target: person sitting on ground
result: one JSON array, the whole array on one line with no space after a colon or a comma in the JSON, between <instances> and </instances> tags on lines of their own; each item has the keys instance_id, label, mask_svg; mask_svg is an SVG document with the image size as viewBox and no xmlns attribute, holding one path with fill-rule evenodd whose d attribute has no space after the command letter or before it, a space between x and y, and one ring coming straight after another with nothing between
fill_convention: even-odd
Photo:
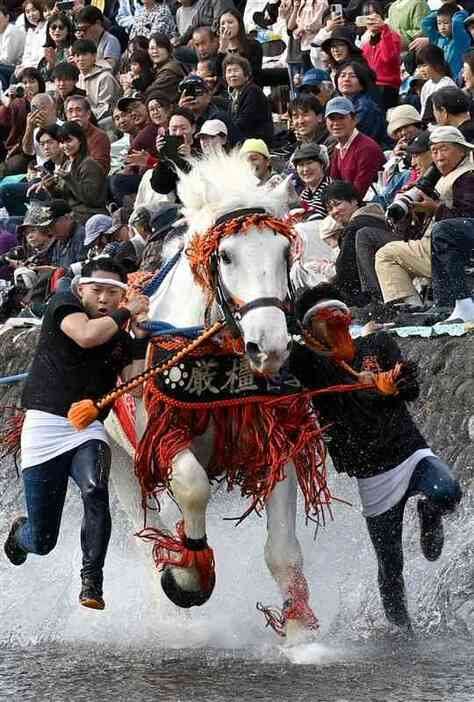
<instances>
[{"instance_id":1,"label":"person sitting on ground","mask_svg":"<svg viewBox=\"0 0 474 702\"><path fill-rule=\"evenodd\" d=\"M385 303L390 302L401 302L418 308L423 303L413 283L413 278L418 277L431 278L431 242L432 226L436 223L444 224L443 220L453 220L459 218L474 218L474 162L471 154L474 149L474 145L467 142L456 127L437 127L430 133L431 152L433 160L442 176L435 185L440 198L436 200L420 191L419 198L413 207L417 210L432 216L430 225L426 229L421 239L404 242L393 242L385 245L376 253L376 270ZM435 300L438 306L442 306L451 290L434 290ZM448 229L442 228L443 235Z\"/></svg>"},{"instance_id":2,"label":"person sitting on ground","mask_svg":"<svg viewBox=\"0 0 474 702\"><path fill-rule=\"evenodd\" d=\"M106 202L107 185L105 175L100 165L88 155L86 134L83 128L75 121L68 121L61 126L60 139L66 159L61 169L43 181L44 187L55 197L61 197L67 200L77 222L85 223L92 214L107 213Z\"/></svg>"},{"instance_id":3,"label":"person sitting on ground","mask_svg":"<svg viewBox=\"0 0 474 702\"><path fill-rule=\"evenodd\" d=\"M329 167L329 157L325 147L312 143L299 146L293 155L293 163L299 177L303 184L303 189L299 196L298 207L303 209L303 221L323 220L327 214L325 202L325 191L332 180L327 174Z\"/></svg>"},{"instance_id":4,"label":"person sitting on ground","mask_svg":"<svg viewBox=\"0 0 474 702\"><path fill-rule=\"evenodd\" d=\"M223 74L222 67L223 62L226 56L230 54L237 54L248 59L252 72L253 79L258 85L262 70L263 53L261 45L257 40L252 38L247 35L242 15L236 9L228 9L219 19L219 45L217 57L217 67L219 76Z\"/></svg>"},{"instance_id":5,"label":"person sitting on ground","mask_svg":"<svg viewBox=\"0 0 474 702\"><path fill-rule=\"evenodd\" d=\"M195 74L191 73L181 81L178 87L179 95L179 107L192 111L195 117L197 130L198 132L206 121L216 119L226 124L228 132L228 138L231 145L235 144L240 136L233 124L229 116L228 112L217 106L213 99L212 94L206 81Z\"/></svg>"},{"instance_id":6,"label":"person sitting on ground","mask_svg":"<svg viewBox=\"0 0 474 702\"><path fill-rule=\"evenodd\" d=\"M206 156L226 151L228 135L227 126L221 121L217 119L207 120L196 135L196 140L198 140L202 154Z\"/></svg>"},{"instance_id":7,"label":"person sitting on ground","mask_svg":"<svg viewBox=\"0 0 474 702\"><path fill-rule=\"evenodd\" d=\"M462 69L463 55L471 47L471 38L464 24L465 20L468 16L468 12L460 7L457 2L443 2L440 8L431 12L421 20L421 32L427 37L431 44L442 49L446 61L449 65L453 76L457 77Z\"/></svg>"},{"instance_id":8,"label":"person sitting on ground","mask_svg":"<svg viewBox=\"0 0 474 702\"><path fill-rule=\"evenodd\" d=\"M64 106L64 110L67 121L75 121L84 129L87 140L87 147L89 156L95 160L101 167L105 174L109 173L111 154L111 144L106 132L93 124L94 117L88 99L84 97L74 95L67 98Z\"/></svg>"},{"instance_id":9,"label":"person sitting on ground","mask_svg":"<svg viewBox=\"0 0 474 702\"><path fill-rule=\"evenodd\" d=\"M97 64L106 66L111 69L113 73L117 72L122 52L119 40L104 28L104 18L103 14L99 8L91 5L83 8L76 17L76 33L77 39L84 39L95 42L96 48L96 58Z\"/></svg>"},{"instance_id":10,"label":"person sitting on ground","mask_svg":"<svg viewBox=\"0 0 474 702\"><path fill-rule=\"evenodd\" d=\"M86 398L96 399L112 390L120 377L125 380L143 371L146 348L145 334L136 323L148 311L149 301L145 296L137 295L125 302L126 275L122 268L108 258L98 258L84 267L83 274L73 292L55 295L47 307L38 346L22 396L22 406L26 411L21 440L21 455L27 512L28 517L19 517L14 520L4 546L5 554L12 564L19 566L25 562L29 553L45 555L53 549L58 538L69 476L75 481L81 492L84 505L82 532L83 557L81 575L82 586L79 599L81 605L100 610L105 608L102 589L104 563L111 530L108 489L111 454L103 423L108 413L107 409L85 430L77 431L66 417L72 404ZM123 330L130 320L134 338Z\"/></svg>"},{"instance_id":11,"label":"person sitting on ground","mask_svg":"<svg viewBox=\"0 0 474 702\"><path fill-rule=\"evenodd\" d=\"M0 4L0 82L1 86L4 91L9 87L10 79L16 68L20 63L24 51L25 39L25 30L11 22L8 7L4 4Z\"/></svg>"},{"instance_id":12,"label":"person sitting on ground","mask_svg":"<svg viewBox=\"0 0 474 702\"><path fill-rule=\"evenodd\" d=\"M253 82L250 63L247 59L236 54L228 54L224 60L223 65L223 72L224 78L229 88L231 103L229 110L229 117L239 132L242 139L257 138L263 139L267 144L271 144L273 140L274 128L271 108L268 100L262 89Z\"/></svg>"},{"instance_id":13,"label":"person sitting on ground","mask_svg":"<svg viewBox=\"0 0 474 702\"><path fill-rule=\"evenodd\" d=\"M326 187L323 200L327 212L343 229L339 243L339 254L335 263L336 275L334 280L349 306L363 307L380 296L375 269L375 251L397 236L387 228L383 207L375 203L364 203L355 187L350 182L334 181Z\"/></svg>"},{"instance_id":14,"label":"person sitting on ground","mask_svg":"<svg viewBox=\"0 0 474 702\"><path fill-rule=\"evenodd\" d=\"M385 114L379 106L370 96L371 89L375 87L370 78L368 71L356 61L350 61L342 65L336 73L335 84L339 94L351 100L354 106L357 119L357 127L360 132L372 138L380 144L386 142Z\"/></svg>"},{"instance_id":15,"label":"person sitting on ground","mask_svg":"<svg viewBox=\"0 0 474 702\"><path fill-rule=\"evenodd\" d=\"M377 88L381 97L381 105L385 111L398 105L399 101L399 91L401 83L400 71L401 67L401 39L399 34L391 30L389 26L384 20L384 12L383 7L377 0L373 0L363 7L366 18L366 40L362 46L362 53L369 67L375 72Z\"/></svg>"},{"instance_id":16,"label":"person sitting on ground","mask_svg":"<svg viewBox=\"0 0 474 702\"><path fill-rule=\"evenodd\" d=\"M109 69L97 64L97 49L93 41L85 39L75 41L71 50L74 61L80 73L78 82L78 86L84 90L92 110L99 125L112 116L112 107L121 93L121 88Z\"/></svg>"},{"instance_id":17,"label":"person sitting on ground","mask_svg":"<svg viewBox=\"0 0 474 702\"><path fill-rule=\"evenodd\" d=\"M79 71L73 63L63 62L55 66L51 74L51 78L54 83L54 98L56 103L58 119L62 121L66 121L66 117L64 107L67 98L73 95L85 97L86 91L78 87L77 83L79 79Z\"/></svg>"},{"instance_id":18,"label":"person sitting on ground","mask_svg":"<svg viewBox=\"0 0 474 702\"><path fill-rule=\"evenodd\" d=\"M419 396L417 364L404 358L394 338L382 331L353 339L345 332L348 350L344 356L345 366L331 359L331 352L339 352L328 316L349 323L350 314L340 291L332 285L323 283L303 293L297 304L297 316L310 338L306 344L295 344L290 357L290 371L307 387L311 389L371 380L379 371L389 371L398 365L400 371L395 383L396 390L394 395L383 394L378 389L329 394L314 398L313 404L323 426L328 426L328 450L336 470L357 479L363 514L378 562L378 584L383 608L388 621L410 634L411 628L403 576L403 554L402 531L405 506L410 497L418 495L417 509L420 526L420 545L424 557L431 562L440 558L444 543L443 518L456 508L462 496L461 488L450 467L434 454L417 428L405 404ZM359 376L356 380L347 370L347 362Z\"/></svg>"},{"instance_id":19,"label":"person sitting on ground","mask_svg":"<svg viewBox=\"0 0 474 702\"><path fill-rule=\"evenodd\" d=\"M148 52L153 65L154 79L147 89L147 95L152 93L159 92L166 94L174 101L176 100L178 86L185 74L182 66L174 58L172 45L170 39L164 34L155 33L150 38Z\"/></svg>"},{"instance_id":20,"label":"person sitting on ground","mask_svg":"<svg viewBox=\"0 0 474 702\"><path fill-rule=\"evenodd\" d=\"M74 27L69 17L65 13L53 14L48 20L46 31L46 41L44 51L44 56L38 64L38 68L46 81L51 81L54 68L60 63L68 61L70 48L74 40Z\"/></svg>"},{"instance_id":21,"label":"person sitting on ground","mask_svg":"<svg viewBox=\"0 0 474 702\"><path fill-rule=\"evenodd\" d=\"M338 141L331 157L330 176L335 179L348 181L352 183L363 199L370 186L377 178L377 174L384 164L385 156L380 146L372 139L356 130L357 117L353 103L349 99L342 97L336 97L328 102L325 110L326 122L329 133Z\"/></svg>"},{"instance_id":22,"label":"person sitting on ground","mask_svg":"<svg viewBox=\"0 0 474 702\"><path fill-rule=\"evenodd\" d=\"M468 142L474 143L474 120L471 119L470 108L472 104L467 95L460 89L456 87L446 87L438 90L431 96L434 114L437 125L442 126L453 126L458 128Z\"/></svg>"}]
</instances>

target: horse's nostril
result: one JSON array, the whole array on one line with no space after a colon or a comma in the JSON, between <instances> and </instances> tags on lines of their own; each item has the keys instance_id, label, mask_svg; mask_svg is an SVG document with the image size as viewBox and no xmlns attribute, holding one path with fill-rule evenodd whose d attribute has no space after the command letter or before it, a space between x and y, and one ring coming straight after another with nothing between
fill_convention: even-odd
<instances>
[{"instance_id":1,"label":"horse's nostril","mask_svg":"<svg viewBox=\"0 0 474 702\"><path fill-rule=\"evenodd\" d=\"M260 352L260 348L259 348L258 344L257 344L253 342L247 342L246 345L246 351L249 356L252 360L255 360L258 356Z\"/></svg>"}]
</instances>

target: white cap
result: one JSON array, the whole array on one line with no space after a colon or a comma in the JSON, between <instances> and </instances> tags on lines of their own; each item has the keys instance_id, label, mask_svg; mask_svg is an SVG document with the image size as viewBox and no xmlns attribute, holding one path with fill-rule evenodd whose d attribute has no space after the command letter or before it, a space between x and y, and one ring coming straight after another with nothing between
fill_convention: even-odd
<instances>
[{"instance_id":1,"label":"white cap","mask_svg":"<svg viewBox=\"0 0 474 702\"><path fill-rule=\"evenodd\" d=\"M430 144L449 143L457 144L471 150L474 150L474 144L467 142L460 130L458 128L451 126L441 126L433 129L430 133Z\"/></svg>"},{"instance_id":2,"label":"white cap","mask_svg":"<svg viewBox=\"0 0 474 702\"><path fill-rule=\"evenodd\" d=\"M222 121L218 119L211 119L204 122L197 136L199 138L204 135L209 136L215 136L222 135L228 137L228 130L226 124Z\"/></svg>"}]
</instances>

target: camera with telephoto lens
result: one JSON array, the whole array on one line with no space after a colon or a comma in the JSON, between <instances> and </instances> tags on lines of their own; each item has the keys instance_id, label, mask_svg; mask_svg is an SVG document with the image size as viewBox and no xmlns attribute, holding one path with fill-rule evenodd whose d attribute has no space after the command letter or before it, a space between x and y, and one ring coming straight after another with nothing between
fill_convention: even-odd
<instances>
[{"instance_id":1,"label":"camera with telephoto lens","mask_svg":"<svg viewBox=\"0 0 474 702\"><path fill-rule=\"evenodd\" d=\"M24 84L20 83L16 84L10 85L9 90L9 96L12 98L23 98L25 95L25 88Z\"/></svg>"},{"instance_id":2,"label":"camera with telephoto lens","mask_svg":"<svg viewBox=\"0 0 474 702\"><path fill-rule=\"evenodd\" d=\"M388 207L385 214L386 220L396 224L401 222L409 216L415 204L422 200L422 194L435 200L439 200L439 194L435 189L436 184L441 176L440 172L435 165L431 165L420 179L408 190L402 193L397 194L393 201Z\"/></svg>"},{"instance_id":3,"label":"camera with telephoto lens","mask_svg":"<svg viewBox=\"0 0 474 702\"><path fill-rule=\"evenodd\" d=\"M0 256L0 266L10 265L8 259L18 261L22 261L26 258L26 254L25 249L21 246L17 246L7 251L4 255Z\"/></svg>"}]
</instances>

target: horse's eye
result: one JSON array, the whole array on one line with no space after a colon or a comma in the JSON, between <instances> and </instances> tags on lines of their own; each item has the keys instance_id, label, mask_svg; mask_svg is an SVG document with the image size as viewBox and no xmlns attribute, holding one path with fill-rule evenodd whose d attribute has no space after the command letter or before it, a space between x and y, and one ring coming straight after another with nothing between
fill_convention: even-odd
<instances>
[{"instance_id":1,"label":"horse's eye","mask_svg":"<svg viewBox=\"0 0 474 702\"><path fill-rule=\"evenodd\" d=\"M227 265L231 263L231 261L230 257L227 252L223 251L220 254L220 260L223 264Z\"/></svg>"}]
</instances>

